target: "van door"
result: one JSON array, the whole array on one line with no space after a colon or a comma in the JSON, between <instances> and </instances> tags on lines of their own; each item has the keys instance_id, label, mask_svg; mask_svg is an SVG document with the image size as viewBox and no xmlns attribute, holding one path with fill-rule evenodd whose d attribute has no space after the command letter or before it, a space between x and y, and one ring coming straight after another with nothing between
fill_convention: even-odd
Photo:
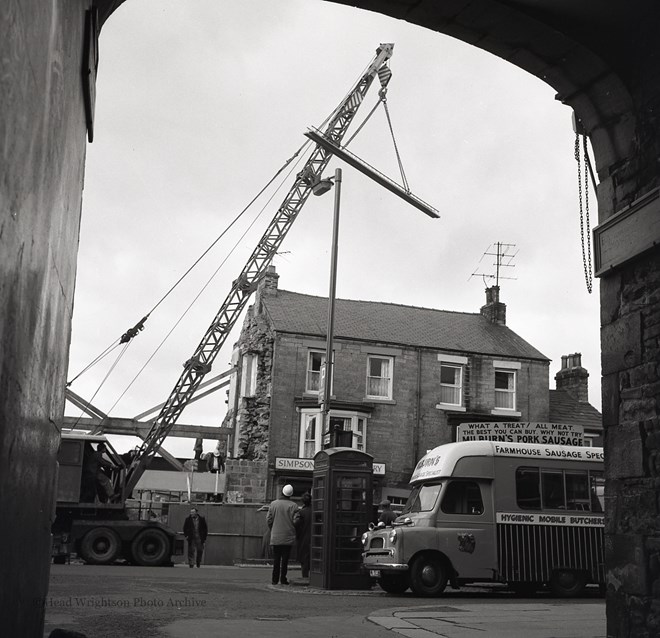
<instances>
[{"instance_id":1,"label":"van door","mask_svg":"<svg viewBox=\"0 0 660 638\"><path fill-rule=\"evenodd\" d=\"M460 579L493 580L497 569L496 543L492 491L492 481L471 479L451 479L444 485L435 525L442 531L444 549Z\"/></svg>"}]
</instances>

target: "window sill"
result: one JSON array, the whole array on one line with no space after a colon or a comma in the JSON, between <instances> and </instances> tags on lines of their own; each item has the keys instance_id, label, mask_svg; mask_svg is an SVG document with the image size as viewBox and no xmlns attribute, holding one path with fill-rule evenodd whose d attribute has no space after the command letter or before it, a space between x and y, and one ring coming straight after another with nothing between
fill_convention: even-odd
<instances>
[{"instance_id":1,"label":"window sill","mask_svg":"<svg viewBox=\"0 0 660 638\"><path fill-rule=\"evenodd\" d=\"M391 399L374 397L367 397L362 400L364 404L365 403L375 403L392 405L396 405L396 401Z\"/></svg>"},{"instance_id":2,"label":"window sill","mask_svg":"<svg viewBox=\"0 0 660 638\"><path fill-rule=\"evenodd\" d=\"M450 404L438 403L435 407L440 410L447 411L462 412L466 412L466 408L458 405Z\"/></svg>"},{"instance_id":3,"label":"window sill","mask_svg":"<svg viewBox=\"0 0 660 638\"><path fill-rule=\"evenodd\" d=\"M514 410L498 408L491 410L492 415L521 417L521 412Z\"/></svg>"}]
</instances>

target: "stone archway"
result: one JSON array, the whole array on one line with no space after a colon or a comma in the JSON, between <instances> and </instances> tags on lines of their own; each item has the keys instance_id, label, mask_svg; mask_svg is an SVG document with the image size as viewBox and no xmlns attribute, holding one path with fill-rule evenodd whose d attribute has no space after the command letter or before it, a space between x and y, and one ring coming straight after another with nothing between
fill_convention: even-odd
<instances>
[{"instance_id":1,"label":"stone archway","mask_svg":"<svg viewBox=\"0 0 660 638\"><path fill-rule=\"evenodd\" d=\"M495 54L542 79L557 91L559 99L573 108L594 146L600 183L598 191L602 249L601 294L603 405L607 457L608 635L616 638L657 635L660 612L660 464L657 459L660 452L660 250L658 197L660 141L660 77L657 73L660 43L656 36L660 8L654 0L482 0L333 0L337 2L380 13L458 38ZM5 161L0 182L0 289L3 301L0 319L0 506L12 523L5 528L0 606L6 611L3 627L8 635L39 636L43 633L43 608L35 604L47 594L50 520L56 464L70 333L85 154L85 107L80 75L86 9L95 4L102 24L125 0L68 1L12 0L0 14L0 138ZM12 548L28 545L30 552L15 552Z\"/></svg>"}]
</instances>

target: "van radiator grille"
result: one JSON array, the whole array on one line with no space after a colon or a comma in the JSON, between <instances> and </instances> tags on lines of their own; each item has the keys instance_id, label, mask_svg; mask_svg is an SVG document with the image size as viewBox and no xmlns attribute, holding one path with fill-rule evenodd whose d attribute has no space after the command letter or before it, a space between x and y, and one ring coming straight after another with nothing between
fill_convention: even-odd
<instances>
[{"instance_id":1,"label":"van radiator grille","mask_svg":"<svg viewBox=\"0 0 660 638\"><path fill-rule=\"evenodd\" d=\"M591 582L604 582L604 558L603 543L604 531L602 527L593 528L543 525L497 524L498 562L500 568L500 578L505 581L536 582L547 582L553 570L557 568L567 568L583 570L589 573Z\"/></svg>"}]
</instances>

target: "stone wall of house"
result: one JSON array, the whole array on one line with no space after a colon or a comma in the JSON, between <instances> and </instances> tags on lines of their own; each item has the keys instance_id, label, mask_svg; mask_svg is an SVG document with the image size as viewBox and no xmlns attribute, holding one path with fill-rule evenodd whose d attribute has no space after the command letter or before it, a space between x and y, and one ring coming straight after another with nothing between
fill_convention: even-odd
<instances>
[{"instance_id":1,"label":"stone wall of house","mask_svg":"<svg viewBox=\"0 0 660 638\"><path fill-rule=\"evenodd\" d=\"M427 450L453 440L453 427L449 417L465 413L439 409L440 364L438 360L438 351L413 348L393 348L385 344L349 343L335 340L335 364L332 407L339 410L367 411L367 452L374 456L374 462L386 464L386 485L405 488L416 463ZM301 416L297 409L305 405L312 410L317 408L316 397L305 395L307 357L310 350L322 350L325 346L325 340L286 334L277 336L275 348L277 355L273 372L272 413L275 417L270 433L270 457L299 457ZM533 361L521 361L518 379L518 407L523 421L547 421L549 409L548 389L549 379L549 363L543 360ZM493 358L464 353L469 359L470 380L466 383L469 410L492 420L505 419L490 415L494 402ZM396 358L392 401L373 400L365 398L367 359L369 354L386 354Z\"/></svg>"},{"instance_id":2,"label":"stone wall of house","mask_svg":"<svg viewBox=\"0 0 660 638\"><path fill-rule=\"evenodd\" d=\"M243 459L226 459L226 482L225 501L229 503L266 503L267 462L263 461L255 461Z\"/></svg>"},{"instance_id":3,"label":"stone wall of house","mask_svg":"<svg viewBox=\"0 0 660 638\"><path fill-rule=\"evenodd\" d=\"M273 337L265 318L256 312L257 304L249 308L242 330L239 343L241 357L250 354L256 354L258 358L256 388L254 396L240 397L235 416L239 425L238 440L238 456L242 459L262 461L267 459L269 446L269 432L271 409L271 375L273 351Z\"/></svg>"}]
</instances>

